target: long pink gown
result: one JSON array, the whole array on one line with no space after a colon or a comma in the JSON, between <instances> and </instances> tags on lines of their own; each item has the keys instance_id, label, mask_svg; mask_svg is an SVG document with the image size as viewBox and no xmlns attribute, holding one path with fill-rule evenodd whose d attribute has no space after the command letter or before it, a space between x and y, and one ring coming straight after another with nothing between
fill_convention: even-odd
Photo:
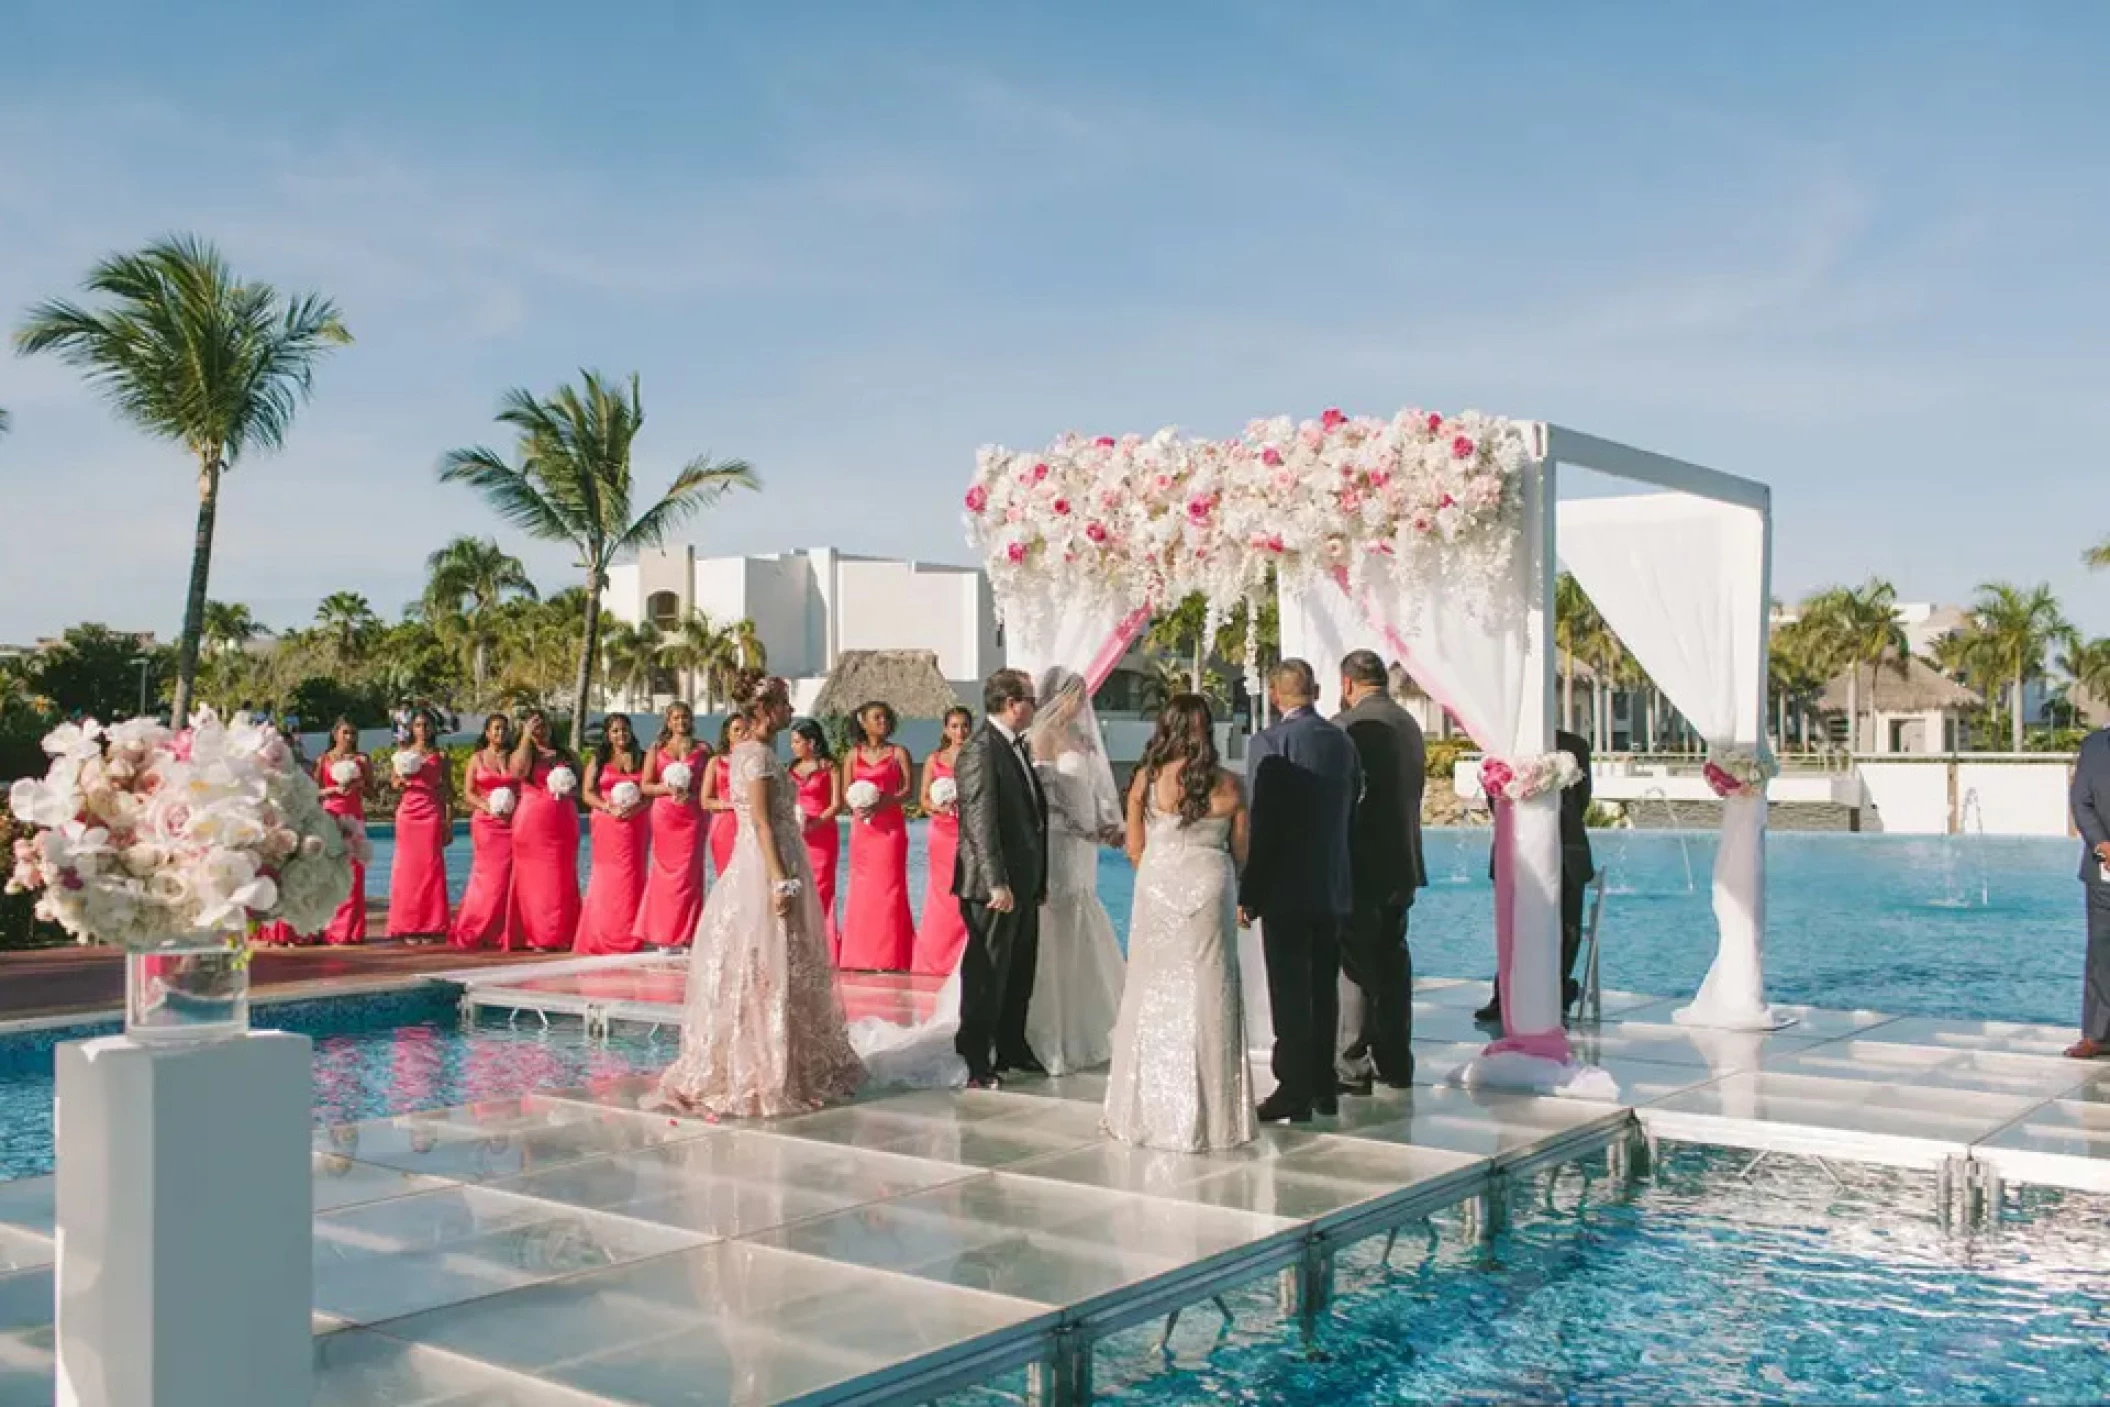
<instances>
[{"instance_id":1,"label":"long pink gown","mask_svg":"<svg viewBox=\"0 0 2110 1407\"><path fill-rule=\"evenodd\" d=\"M691 943L705 902L705 814L698 803L702 775L711 753L698 741L686 757L671 757L656 747L648 766L648 777L655 782L663 781L665 768L678 761L690 767L692 779L686 796L663 795L655 798L651 808L651 850L642 903L637 920L637 936L642 943L657 948L679 948Z\"/></svg>"},{"instance_id":2,"label":"long pink gown","mask_svg":"<svg viewBox=\"0 0 2110 1407\"><path fill-rule=\"evenodd\" d=\"M921 918L916 932L911 970L917 974L949 976L957 964L969 937L958 900L952 892L960 826L956 813L939 811L932 814L927 827L928 871ZM934 778L954 778L954 769L935 754L928 763Z\"/></svg>"},{"instance_id":3,"label":"long pink gown","mask_svg":"<svg viewBox=\"0 0 2110 1407\"><path fill-rule=\"evenodd\" d=\"M729 810L712 813L709 828L709 847L714 874L722 878L726 873L734 853L738 824L737 812ZM730 766L720 766L714 790L715 799L722 802L730 799Z\"/></svg>"},{"instance_id":4,"label":"long pink gown","mask_svg":"<svg viewBox=\"0 0 2110 1407\"><path fill-rule=\"evenodd\" d=\"M367 929L366 868L364 864L354 860L351 865L352 881L350 893L324 930L322 939L329 945L357 945L365 941ZM359 775L347 795L323 797L322 808L333 816L348 816L363 824L365 819L365 795L370 779L371 763L364 755L354 754L350 759L334 759L326 752L315 768L318 786L327 787L337 785L329 773L338 760L351 760L359 769Z\"/></svg>"},{"instance_id":5,"label":"long pink gown","mask_svg":"<svg viewBox=\"0 0 2110 1407\"><path fill-rule=\"evenodd\" d=\"M841 939L835 916L838 872L841 846L840 826L834 821L815 827L810 820L825 811L832 797L834 781L833 769L824 765L802 774L793 773L806 850L815 876L816 896L821 908L824 932L831 964L839 962Z\"/></svg>"},{"instance_id":6,"label":"long pink gown","mask_svg":"<svg viewBox=\"0 0 2110 1407\"><path fill-rule=\"evenodd\" d=\"M416 773L406 780L397 809L387 931L390 937L447 935L450 928L444 856L451 826L442 798L447 759L441 752L427 752Z\"/></svg>"},{"instance_id":7,"label":"long pink gown","mask_svg":"<svg viewBox=\"0 0 2110 1407\"><path fill-rule=\"evenodd\" d=\"M891 804L851 821L849 880L839 960L840 967L851 970L902 971L908 969L914 945L915 923L909 898L907 878L908 838L906 818L900 806ZM891 752L881 763L870 763L858 752L852 755L851 782L868 781L889 797L903 784L899 762Z\"/></svg>"},{"instance_id":8,"label":"long pink gown","mask_svg":"<svg viewBox=\"0 0 2110 1407\"><path fill-rule=\"evenodd\" d=\"M642 805L625 818L603 808L591 812L591 869L573 950L580 955L632 954L642 948L636 925L644 892L651 838L651 807ZM642 784L643 762L635 771L623 770L612 761L599 771L597 784L604 801L621 783Z\"/></svg>"},{"instance_id":9,"label":"long pink gown","mask_svg":"<svg viewBox=\"0 0 2110 1407\"><path fill-rule=\"evenodd\" d=\"M497 817L484 810L475 810L471 821L472 867L467 887L456 914L450 940L454 946L465 949L496 948L510 952L519 938L512 925L511 894L513 867L513 816ZM518 804L522 787L507 771L491 769L479 758L470 762L466 786L487 805L494 791L509 790Z\"/></svg>"},{"instance_id":10,"label":"long pink gown","mask_svg":"<svg viewBox=\"0 0 2110 1407\"><path fill-rule=\"evenodd\" d=\"M681 1108L723 1117L771 1117L809 1110L853 1093L864 1079L864 1067L853 1050L827 956L815 883L804 844L792 784L773 751L758 742L739 744L730 755L735 815L747 811L752 781L770 778L768 811L780 868L802 887L786 918L777 916L767 861L752 823L740 824L732 862L709 895L689 965L681 1055L660 1078L660 1099Z\"/></svg>"},{"instance_id":11,"label":"long pink gown","mask_svg":"<svg viewBox=\"0 0 2110 1407\"><path fill-rule=\"evenodd\" d=\"M559 798L548 790L549 775L558 765L573 766L552 755L538 755L523 785L513 823L513 877L508 925L532 948L546 952L571 948L581 914L578 882L579 822L575 792Z\"/></svg>"}]
</instances>

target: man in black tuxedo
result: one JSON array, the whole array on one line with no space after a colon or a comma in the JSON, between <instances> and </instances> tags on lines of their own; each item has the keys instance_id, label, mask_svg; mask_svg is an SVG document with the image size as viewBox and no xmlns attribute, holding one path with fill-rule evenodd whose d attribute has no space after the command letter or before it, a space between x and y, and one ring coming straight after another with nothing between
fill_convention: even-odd
<instances>
[{"instance_id":1,"label":"man in black tuxedo","mask_svg":"<svg viewBox=\"0 0 2110 1407\"><path fill-rule=\"evenodd\" d=\"M1578 763L1582 780L1560 793L1561 879L1560 909L1561 931L1561 967L1564 1010L1577 1002L1581 986L1573 971L1580 950L1585 894L1595 872L1586 819L1592 800L1592 755L1589 743L1579 735L1563 730L1555 731L1555 750L1569 753ZM1497 1024L1501 1018L1499 987L1491 1001L1474 1013L1476 1021Z\"/></svg>"},{"instance_id":2,"label":"man in black tuxedo","mask_svg":"<svg viewBox=\"0 0 2110 1407\"><path fill-rule=\"evenodd\" d=\"M1039 916L1047 888L1047 812L1045 798L1026 751L1025 733L1037 709L1032 682L1023 672L1006 669L991 676L985 687L985 720L962 748L956 766L959 837L952 892L959 900L970 937L961 959L961 1020L955 1047L968 1067L971 1087L995 1088L1000 1070L1040 1071L1024 1039L1037 957Z\"/></svg>"},{"instance_id":3,"label":"man in black tuxedo","mask_svg":"<svg viewBox=\"0 0 2110 1407\"><path fill-rule=\"evenodd\" d=\"M1344 1022L1342 1073L1344 1092L1368 1094L1372 1076L1397 1089L1411 1085L1411 961L1407 944L1409 912L1417 891L1427 885L1420 820L1427 762L1421 725L1391 696L1386 665L1374 652L1358 649L1341 662L1342 710L1333 721L1348 734L1359 758L1364 788L1354 813L1351 847L1354 909L1341 946L1343 973L1361 991L1361 1020Z\"/></svg>"},{"instance_id":4,"label":"man in black tuxedo","mask_svg":"<svg viewBox=\"0 0 2110 1407\"><path fill-rule=\"evenodd\" d=\"M2086 900L2086 939L2081 1039L2064 1051L2069 1058L2096 1060L2110 1058L2110 730L2096 730L2085 739L2077 756L2070 794L2071 818L2084 846L2080 869Z\"/></svg>"},{"instance_id":5,"label":"man in black tuxedo","mask_svg":"<svg viewBox=\"0 0 2110 1407\"><path fill-rule=\"evenodd\" d=\"M1317 689L1311 666L1300 660L1286 660L1275 668L1268 687L1280 721L1253 739L1248 756L1251 816L1248 861L1239 886L1240 922L1260 921L1275 1039L1272 1066L1278 1085L1257 1111L1262 1122L1308 1122L1314 1113L1333 1114L1339 1110L1333 1052L1338 1022L1339 934L1353 910L1350 839L1351 818L1363 783L1357 753L1345 733L1315 712Z\"/></svg>"}]
</instances>

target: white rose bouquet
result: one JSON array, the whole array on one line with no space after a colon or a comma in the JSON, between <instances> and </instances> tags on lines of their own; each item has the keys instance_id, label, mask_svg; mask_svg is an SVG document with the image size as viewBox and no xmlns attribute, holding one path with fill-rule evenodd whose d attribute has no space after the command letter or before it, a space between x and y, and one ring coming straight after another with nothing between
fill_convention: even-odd
<instances>
[{"instance_id":1,"label":"white rose bouquet","mask_svg":"<svg viewBox=\"0 0 2110 1407\"><path fill-rule=\"evenodd\" d=\"M880 802L880 792L873 782L860 780L851 783L845 792L845 801L860 818L868 820L871 812Z\"/></svg>"},{"instance_id":2,"label":"white rose bouquet","mask_svg":"<svg viewBox=\"0 0 2110 1407\"><path fill-rule=\"evenodd\" d=\"M686 798L694 780L693 768L687 762L673 762L663 769L661 776L664 783L677 795Z\"/></svg>"},{"instance_id":3,"label":"white rose bouquet","mask_svg":"<svg viewBox=\"0 0 2110 1407\"><path fill-rule=\"evenodd\" d=\"M328 774L334 784L341 787L350 787L360 780L361 770L359 763L352 759L346 758L333 763Z\"/></svg>"},{"instance_id":4,"label":"white rose bouquet","mask_svg":"<svg viewBox=\"0 0 2110 1407\"><path fill-rule=\"evenodd\" d=\"M951 807L957 805L958 791L956 780L949 777L940 777L932 781L930 791L933 804L939 807Z\"/></svg>"},{"instance_id":5,"label":"white rose bouquet","mask_svg":"<svg viewBox=\"0 0 2110 1407\"><path fill-rule=\"evenodd\" d=\"M238 716L225 724L208 708L181 732L142 718L104 728L92 720L55 729L42 744L53 761L45 777L18 779L9 791L10 810L38 834L16 841L7 891L37 893L37 912L81 940L147 951L243 934L256 925L282 921L299 933L321 930L351 890L351 860L370 851L357 821L325 812L313 782L275 729Z\"/></svg>"},{"instance_id":6,"label":"white rose bouquet","mask_svg":"<svg viewBox=\"0 0 2110 1407\"><path fill-rule=\"evenodd\" d=\"M396 777L407 780L417 775L423 765L424 755L405 749L399 749L392 755L392 767Z\"/></svg>"},{"instance_id":7,"label":"white rose bouquet","mask_svg":"<svg viewBox=\"0 0 2110 1407\"><path fill-rule=\"evenodd\" d=\"M486 798L486 804L490 814L496 817L503 818L512 814L517 804L517 795L511 787L498 787L491 789Z\"/></svg>"},{"instance_id":8,"label":"white rose bouquet","mask_svg":"<svg viewBox=\"0 0 2110 1407\"><path fill-rule=\"evenodd\" d=\"M619 811L626 813L636 808L643 800L642 790L637 783L626 780L618 783L611 788L608 799L611 805Z\"/></svg>"},{"instance_id":9,"label":"white rose bouquet","mask_svg":"<svg viewBox=\"0 0 2110 1407\"><path fill-rule=\"evenodd\" d=\"M576 791L578 784L578 774L568 765L558 765L549 772L546 783L547 788L551 795L560 798L570 796Z\"/></svg>"}]
</instances>

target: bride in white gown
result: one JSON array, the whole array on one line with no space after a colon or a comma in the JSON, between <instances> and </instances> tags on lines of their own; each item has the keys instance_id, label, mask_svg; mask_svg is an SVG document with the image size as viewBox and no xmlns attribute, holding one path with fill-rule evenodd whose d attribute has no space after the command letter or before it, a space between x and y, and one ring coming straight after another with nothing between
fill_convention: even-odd
<instances>
[{"instance_id":1,"label":"bride in white gown","mask_svg":"<svg viewBox=\"0 0 2110 1407\"><path fill-rule=\"evenodd\" d=\"M1085 679L1066 668L1054 667L1038 681L1039 710L1027 738L1048 807L1048 895L1040 917L1034 984L1026 1022L1027 1045L1052 1076L1103 1065L1112 1051L1112 1028L1121 1003L1126 967L1117 936L1096 888L1101 851L1124 838L1120 801Z\"/></svg>"},{"instance_id":2,"label":"bride in white gown","mask_svg":"<svg viewBox=\"0 0 2110 1407\"><path fill-rule=\"evenodd\" d=\"M1034 987L1027 1017L1027 1045L1052 1075L1104 1064L1112 1051L1112 1029L1121 1002L1125 965L1112 923L1096 892L1099 849L1122 836L1119 796L1084 680L1072 671L1054 667L1039 682L1039 715L1027 738L1049 809L1049 895L1041 916ZM968 1072L955 1049L960 1009L960 978L957 965L937 997L931 1017L908 1026L873 1016L850 1026L851 1044L867 1066L867 1087L922 1088L963 1086Z\"/></svg>"}]
</instances>

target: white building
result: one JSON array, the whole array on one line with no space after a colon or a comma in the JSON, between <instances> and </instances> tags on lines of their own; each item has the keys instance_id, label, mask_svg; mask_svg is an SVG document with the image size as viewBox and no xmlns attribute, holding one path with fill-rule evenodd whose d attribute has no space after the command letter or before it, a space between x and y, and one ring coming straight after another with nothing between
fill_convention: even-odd
<instances>
[{"instance_id":1,"label":"white building","mask_svg":"<svg viewBox=\"0 0 2110 1407\"><path fill-rule=\"evenodd\" d=\"M698 610L719 626L750 619L767 653L768 669L792 682L795 708L807 709L845 650L929 650L962 700L979 707L982 680L1003 666L1003 639L986 577L978 569L851 555L827 547L770 556L699 557L692 546L645 552L636 562L612 566L603 609L612 617L634 625L648 620L667 630ZM653 708L665 704L668 693L648 701ZM647 700L631 699L631 708L647 707Z\"/></svg>"}]
</instances>

